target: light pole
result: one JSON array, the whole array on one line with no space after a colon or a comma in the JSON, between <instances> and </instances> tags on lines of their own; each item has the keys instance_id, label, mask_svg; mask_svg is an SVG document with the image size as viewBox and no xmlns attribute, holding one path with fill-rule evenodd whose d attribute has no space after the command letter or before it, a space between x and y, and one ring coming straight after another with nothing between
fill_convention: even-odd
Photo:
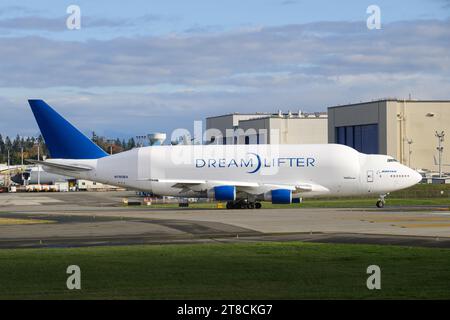
<instances>
[{"instance_id":1,"label":"light pole","mask_svg":"<svg viewBox=\"0 0 450 320\"><path fill-rule=\"evenodd\" d=\"M404 114L400 113L398 114L397 115L397 119L399 122L399 135L400 159L400 163L403 164L404 164L405 161L404 156L404 140L405 142L403 131L403 123L405 119Z\"/></svg>"},{"instance_id":2,"label":"light pole","mask_svg":"<svg viewBox=\"0 0 450 320\"><path fill-rule=\"evenodd\" d=\"M11 180L10 163L10 151L11 150L7 149L7 173L8 171L7 187L9 188L11 184Z\"/></svg>"},{"instance_id":3,"label":"light pole","mask_svg":"<svg viewBox=\"0 0 450 320\"><path fill-rule=\"evenodd\" d=\"M411 139L407 139L408 147L408 166L411 167L411 155L412 153L411 146L413 142L413 140Z\"/></svg>"},{"instance_id":4,"label":"light pole","mask_svg":"<svg viewBox=\"0 0 450 320\"><path fill-rule=\"evenodd\" d=\"M110 155L113 155L113 146L115 141L111 139L109 139L107 140L109 147Z\"/></svg>"},{"instance_id":5,"label":"light pole","mask_svg":"<svg viewBox=\"0 0 450 320\"><path fill-rule=\"evenodd\" d=\"M441 131L440 134L437 130L435 133L435 135L438 139L438 146L436 149L438 150L439 154L438 164L439 168L439 176L441 179L442 175L442 158L444 146L443 148L442 144L444 141L445 134L444 131Z\"/></svg>"},{"instance_id":6,"label":"light pole","mask_svg":"<svg viewBox=\"0 0 450 320\"><path fill-rule=\"evenodd\" d=\"M40 144L39 139L38 137L37 144L37 156L39 162L40 160ZM40 191L40 165L38 162L38 187Z\"/></svg>"}]
</instances>

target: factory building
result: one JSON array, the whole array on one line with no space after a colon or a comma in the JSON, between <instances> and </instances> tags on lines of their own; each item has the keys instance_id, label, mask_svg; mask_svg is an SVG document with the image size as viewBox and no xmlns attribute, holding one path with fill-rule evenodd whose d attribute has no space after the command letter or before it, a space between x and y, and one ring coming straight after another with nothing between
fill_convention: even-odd
<instances>
[{"instance_id":1,"label":"factory building","mask_svg":"<svg viewBox=\"0 0 450 320\"><path fill-rule=\"evenodd\" d=\"M394 157L402 163L414 168L432 171L438 171L439 160L444 172L450 170L450 145L441 134L450 134L450 101L431 101L386 99L376 101L329 107L328 112L328 137L329 143L337 143L344 144L364 153L375 154L386 154ZM442 147L441 152L437 150L439 146L439 139Z\"/></svg>"},{"instance_id":2,"label":"factory building","mask_svg":"<svg viewBox=\"0 0 450 320\"><path fill-rule=\"evenodd\" d=\"M285 113L279 112L274 114L270 113L241 114L236 113L206 118L206 142L212 144L317 144L324 144L328 142L327 127L327 113L303 113L300 111L297 113Z\"/></svg>"}]
</instances>

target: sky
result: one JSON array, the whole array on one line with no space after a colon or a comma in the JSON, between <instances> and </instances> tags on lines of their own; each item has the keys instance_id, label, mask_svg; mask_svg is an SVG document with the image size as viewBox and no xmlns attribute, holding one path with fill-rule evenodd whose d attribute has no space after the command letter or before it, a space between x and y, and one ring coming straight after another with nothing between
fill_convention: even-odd
<instances>
[{"instance_id":1,"label":"sky","mask_svg":"<svg viewBox=\"0 0 450 320\"><path fill-rule=\"evenodd\" d=\"M237 0L217 1L204 0L176 1L172 0L156 1L132 0L126 1L65 1L61 0L21 1L0 0L0 135L36 136L39 132L27 103L30 98L44 99L85 133L95 132L103 136L124 138L155 132L171 132L177 128L193 129L193 121L216 115L233 112L321 111L330 106L389 97L421 99L450 99L450 0L344 0L340 1L272 0ZM69 5L78 5L81 11L81 29L69 30L66 26ZM380 7L381 29L369 29L366 22L370 15L366 10L371 4Z\"/></svg>"}]
</instances>

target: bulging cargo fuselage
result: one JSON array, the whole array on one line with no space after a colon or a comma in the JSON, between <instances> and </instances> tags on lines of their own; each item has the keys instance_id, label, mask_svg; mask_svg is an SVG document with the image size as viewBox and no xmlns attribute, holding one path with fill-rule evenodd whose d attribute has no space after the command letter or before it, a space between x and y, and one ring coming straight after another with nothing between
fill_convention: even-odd
<instances>
[{"instance_id":1,"label":"bulging cargo fuselage","mask_svg":"<svg viewBox=\"0 0 450 320\"><path fill-rule=\"evenodd\" d=\"M122 187L151 192L156 195L164 196L210 198L221 201L227 201L227 208L261 207L259 201L270 201L275 204L287 204L298 201L302 197L367 195L377 194L381 197L377 205L384 202L384 195L389 192L409 187L419 182L422 178L417 172L397 162L392 157L380 155L366 155L346 146L333 144L311 145L214 145L162 146L139 148L114 155L108 155L42 100L28 100L53 159L45 161L31 161L45 166L46 170L60 174Z\"/></svg>"},{"instance_id":2,"label":"bulging cargo fuselage","mask_svg":"<svg viewBox=\"0 0 450 320\"><path fill-rule=\"evenodd\" d=\"M53 159L47 161L68 164L81 164L92 168L92 170L71 174L79 178L94 180L107 184L148 191L158 195L190 197L206 197L208 189L218 185L237 185L260 198L266 192L274 186L285 186L299 187L297 194L303 197L330 196L342 196L382 194L409 187L419 182L422 178L417 172L399 163L390 156L378 155L366 155L346 146L334 144L322 145L225 145L160 146L139 148L103 158L92 160ZM50 170L61 173L60 171L50 168ZM302 186L307 186L303 193Z\"/></svg>"}]
</instances>

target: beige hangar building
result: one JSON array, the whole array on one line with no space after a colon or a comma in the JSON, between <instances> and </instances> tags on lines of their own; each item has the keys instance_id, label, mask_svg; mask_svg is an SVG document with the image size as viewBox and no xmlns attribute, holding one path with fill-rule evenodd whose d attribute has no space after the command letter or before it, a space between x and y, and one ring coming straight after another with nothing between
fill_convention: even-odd
<instances>
[{"instance_id":1,"label":"beige hangar building","mask_svg":"<svg viewBox=\"0 0 450 320\"><path fill-rule=\"evenodd\" d=\"M328 137L329 143L340 143L350 146L363 153L384 154L392 156L402 163L417 169L424 169L432 171L438 171L439 153L437 149L439 140L435 132L447 134L442 143L443 150L442 155L443 172L450 172L450 142L450 101L438 101L386 99L376 101L329 107L328 112Z\"/></svg>"},{"instance_id":2,"label":"beige hangar building","mask_svg":"<svg viewBox=\"0 0 450 320\"><path fill-rule=\"evenodd\" d=\"M328 126L326 113L304 113L300 111L296 113L280 113L265 113L245 114L235 113L206 118L206 141L210 144L316 144L328 143Z\"/></svg>"}]
</instances>

